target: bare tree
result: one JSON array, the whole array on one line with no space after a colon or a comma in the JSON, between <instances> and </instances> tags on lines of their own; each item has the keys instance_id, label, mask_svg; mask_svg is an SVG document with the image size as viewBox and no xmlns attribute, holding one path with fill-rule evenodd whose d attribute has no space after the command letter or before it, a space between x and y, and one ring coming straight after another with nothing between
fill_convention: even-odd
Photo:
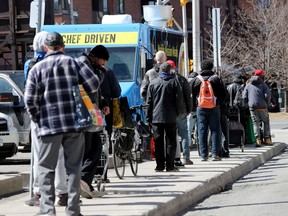
<instances>
[{"instance_id":1,"label":"bare tree","mask_svg":"<svg viewBox=\"0 0 288 216\"><path fill-rule=\"evenodd\" d=\"M263 69L266 75L265 79L271 82L276 81L286 87L288 83L288 63L287 59L288 55L288 30L287 26L288 20L288 3L284 0L270 0L268 5L259 5L256 0L249 0L250 4L252 5L249 10L236 10L236 18L229 31L225 32L225 35L222 34L222 49L221 51L222 61L228 65L241 69L249 67L256 69ZM224 21L222 25L226 25Z\"/></svg>"}]
</instances>

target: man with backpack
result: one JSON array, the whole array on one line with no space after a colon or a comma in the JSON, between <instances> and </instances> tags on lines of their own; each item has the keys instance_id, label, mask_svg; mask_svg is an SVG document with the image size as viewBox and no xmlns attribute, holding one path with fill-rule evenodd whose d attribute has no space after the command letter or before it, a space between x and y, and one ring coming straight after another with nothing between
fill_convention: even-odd
<instances>
[{"instance_id":1,"label":"man with backpack","mask_svg":"<svg viewBox=\"0 0 288 216\"><path fill-rule=\"evenodd\" d=\"M225 99L226 94L224 85L222 81L212 70L214 66L212 61L207 59L202 62L201 67L201 73L191 82L193 101L193 106L197 107L197 112L198 130L200 153L203 161L207 161L209 156L208 139L208 128L210 128L211 132L212 149L211 149L213 161L218 161L222 159L219 156L221 149L221 136L220 113L220 105L222 105Z\"/></svg>"}]
</instances>

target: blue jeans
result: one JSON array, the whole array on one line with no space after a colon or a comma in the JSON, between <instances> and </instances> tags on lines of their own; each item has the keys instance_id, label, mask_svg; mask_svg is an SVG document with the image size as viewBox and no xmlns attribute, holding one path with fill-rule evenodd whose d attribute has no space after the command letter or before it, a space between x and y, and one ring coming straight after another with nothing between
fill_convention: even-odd
<instances>
[{"instance_id":1,"label":"blue jeans","mask_svg":"<svg viewBox=\"0 0 288 216\"><path fill-rule=\"evenodd\" d=\"M183 151L183 157L186 159L190 159L190 145L191 139L188 134L187 118L187 114L182 114L178 116L177 120L177 124L178 132L181 138L181 142Z\"/></svg>"},{"instance_id":2,"label":"blue jeans","mask_svg":"<svg viewBox=\"0 0 288 216\"><path fill-rule=\"evenodd\" d=\"M212 149L211 151L213 156L219 156L220 151L221 147L221 132L220 115L220 111L219 106L215 106L217 107L210 109L197 107L197 113L198 129L198 133L200 152L202 158L207 157L209 156L208 139L208 126L209 126L211 133Z\"/></svg>"},{"instance_id":3,"label":"blue jeans","mask_svg":"<svg viewBox=\"0 0 288 216\"><path fill-rule=\"evenodd\" d=\"M189 138L191 139L192 137L193 134L194 136L194 131L196 120L196 112L191 112L187 117L188 133Z\"/></svg>"}]
</instances>

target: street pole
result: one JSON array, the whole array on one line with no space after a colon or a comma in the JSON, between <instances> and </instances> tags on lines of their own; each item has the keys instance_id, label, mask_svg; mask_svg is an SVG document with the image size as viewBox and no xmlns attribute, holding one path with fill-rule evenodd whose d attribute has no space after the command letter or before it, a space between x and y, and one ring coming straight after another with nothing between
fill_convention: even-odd
<instances>
[{"instance_id":1,"label":"street pole","mask_svg":"<svg viewBox=\"0 0 288 216\"><path fill-rule=\"evenodd\" d=\"M183 25L183 29L184 45L184 76L187 77L188 77L189 73L188 64L188 57L189 59L188 52L188 41L187 24L187 16L186 5L185 3L182 7L182 13Z\"/></svg>"},{"instance_id":2,"label":"street pole","mask_svg":"<svg viewBox=\"0 0 288 216\"><path fill-rule=\"evenodd\" d=\"M192 16L193 14L192 23L192 32L193 48L192 46L193 54L193 71L197 72L198 74L200 71L201 58L200 49L201 51L200 42L200 5L199 0L192 0Z\"/></svg>"},{"instance_id":3,"label":"street pole","mask_svg":"<svg viewBox=\"0 0 288 216\"><path fill-rule=\"evenodd\" d=\"M42 0L38 0L38 21L37 25L36 32L37 33L41 31L42 17Z\"/></svg>"},{"instance_id":4,"label":"street pole","mask_svg":"<svg viewBox=\"0 0 288 216\"><path fill-rule=\"evenodd\" d=\"M70 24L74 24L74 13L73 4L73 0L70 0Z\"/></svg>"}]
</instances>

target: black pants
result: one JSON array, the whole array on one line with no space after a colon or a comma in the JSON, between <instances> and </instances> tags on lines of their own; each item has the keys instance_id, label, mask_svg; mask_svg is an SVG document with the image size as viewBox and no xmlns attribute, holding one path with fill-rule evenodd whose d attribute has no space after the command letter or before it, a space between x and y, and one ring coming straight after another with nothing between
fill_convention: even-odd
<instances>
[{"instance_id":1,"label":"black pants","mask_svg":"<svg viewBox=\"0 0 288 216\"><path fill-rule=\"evenodd\" d=\"M98 132L85 132L85 149L84 153L83 162L81 173L81 179L87 183L91 187L92 182L97 169L97 166L99 161L101 157L102 149L102 141L100 136Z\"/></svg>"},{"instance_id":2,"label":"black pants","mask_svg":"<svg viewBox=\"0 0 288 216\"><path fill-rule=\"evenodd\" d=\"M225 153L229 153L229 132L228 123L228 119L226 115L221 114L220 119L221 125L221 129L224 136L224 141L222 147L222 149ZM222 143L222 139L221 138L220 143Z\"/></svg>"},{"instance_id":3,"label":"black pants","mask_svg":"<svg viewBox=\"0 0 288 216\"><path fill-rule=\"evenodd\" d=\"M156 166L157 164L156 169L160 170L164 170L165 168L165 161L166 163L166 169L170 169L174 167L174 163L176 148L176 123L174 124L158 123L160 124L154 124L152 125L154 136L155 142L155 146Z\"/></svg>"}]
</instances>

